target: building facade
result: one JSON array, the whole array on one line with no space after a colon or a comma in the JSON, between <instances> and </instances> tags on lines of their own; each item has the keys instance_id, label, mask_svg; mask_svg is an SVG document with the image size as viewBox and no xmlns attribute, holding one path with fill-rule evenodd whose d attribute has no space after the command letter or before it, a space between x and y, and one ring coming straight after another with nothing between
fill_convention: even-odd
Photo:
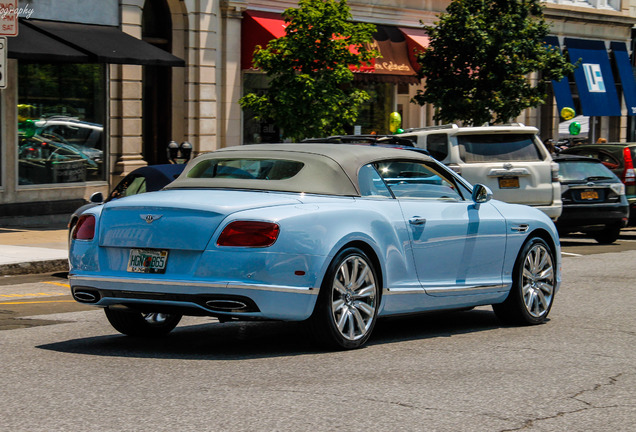
<instances>
[{"instance_id":1,"label":"building facade","mask_svg":"<svg viewBox=\"0 0 636 432\"><path fill-rule=\"evenodd\" d=\"M243 93L268 86L264 75L250 67L253 48L285 33L279 13L298 4L293 0L40 0L31 5L22 0L18 36L8 38L7 87L0 91L0 226L37 214L39 222L64 217L96 192L108 193L114 183L139 166L168 162L167 143L190 143L195 154L229 146L280 139L276 126L257 122L237 104ZM617 91L606 103L590 103L588 96L597 97L599 92L582 90L584 78L574 76L555 84L554 98L544 106L524 112L518 121L539 127L542 138L559 138L560 109L567 104L589 119L589 140L601 136L614 140L634 140L634 116L628 96L632 90L620 69L632 51L632 30L636 21L636 0L546 0L545 14L552 27L552 36L561 49L588 55L588 41L597 53L604 49L608 65L598 70L606 75L604 85ZM421 85L415 78L414 49L426 49L427 40L420 23L433 24L451 2L411 0L348 0L355 21L377 24L376 42L384 57L371 69L356 74L356 85L366 88L373 97L352 133L388 133L388 115L395 110L402 114L403 128L431 126L434 107L413 105L410 100ZM605 111L589 111L599 105L611 106Z\"/></svg>"}]
</instances>

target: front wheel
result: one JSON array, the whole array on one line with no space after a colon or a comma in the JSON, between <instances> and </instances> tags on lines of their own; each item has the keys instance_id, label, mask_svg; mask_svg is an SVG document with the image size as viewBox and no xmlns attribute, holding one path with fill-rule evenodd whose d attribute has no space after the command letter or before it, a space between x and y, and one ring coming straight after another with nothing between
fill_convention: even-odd
<instances>
[{"instance_id":1,"label":"front wheel","mask_svg":"<svg viewBox=\"0 0 636 432\"><path fill-rule=\"evenodd\" d=\"M493 305L494 312L501 321L507 324L540 324L546 320L553 303L556 287L556 276L554 252L543 239L536 237L526 242L517 259L513 273L513 284L507 299L503 303Z\"/></svg>"},{"instance_id":2,"label":"front wheel","mask_svg":"<svg viewBox=\"0 0 636 432\"><path fill-rule=\"evenodd\" d=\"M106 308L105 313L108 320L115 329L121 333L129 336L144 337L154 337L166 335L175 328L181 319L183 315L175 314L151 313L143 313L134 311Z\"/></svg>"},{"instance_id":3,"label":"front wheel","mask_svg":"<svg viewBox=\"0 0 636 432\"><path fill-rule=\"evenodd\" d=\"M330 348L345 349L354 349L363 346L368 340L375 325L379 308L380 290L375 270L371 261L364 252L357 248L347 248L339 253L331 263L324 279L314 312L309 320L310 327L316 338L321 344Z\"/></svg>"}]
</instances>

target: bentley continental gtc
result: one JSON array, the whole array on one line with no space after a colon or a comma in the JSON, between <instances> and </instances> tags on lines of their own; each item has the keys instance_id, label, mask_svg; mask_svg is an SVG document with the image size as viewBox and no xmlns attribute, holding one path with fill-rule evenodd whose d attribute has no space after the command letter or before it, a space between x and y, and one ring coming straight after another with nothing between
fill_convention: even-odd
<instances>
[{"instance_id":1,"label":"bentley continental gtc","mask_svg":"<svg viewBox=\"0 0 636 432\"><path fill-rule=\"evenodd\" d=\"M560 249L557 231L549 217L532 207L495 201L486 185L472 185L429 156L407 150L347 144L265 144L226 148L194 158L177 179L160 191L131 196L88 209L80 217L71 235L69 280L75 301L103 308L111 325L122 334L140 337L164 335L174 329L183 315L209 316L224 320L263 320L304 321L320 344L336 349L359 348L367 342L379 317L491 305L497 317L506 324L539 324L546 321L560 283Z\"/></svg>"}]
</instances>

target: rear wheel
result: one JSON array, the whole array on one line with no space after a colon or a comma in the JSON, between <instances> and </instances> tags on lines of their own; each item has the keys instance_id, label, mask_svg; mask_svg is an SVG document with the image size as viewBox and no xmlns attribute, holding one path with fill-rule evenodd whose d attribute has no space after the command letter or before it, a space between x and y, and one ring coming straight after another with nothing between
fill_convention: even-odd
<instances>
[{"instance_id":1,"label":"rear wheel","mask_svg":"<svg viewBox=\"0 0 636 432\"><path fill-rule=\"evenodd\" d=\"M112 326L119 332L130 336L149 337L154 337L166 335L175 328L181 319L182 315L176 314L150 313L143 313L134 311L106 308L105 311L106 316Z\"/></svg>"},{"instance_id":2,"label":"rear wheel","mask_svg":"<svg viewBox=\"0 0 636 432\"><path fill-rule=\"evenodd\" d=\"M609 244L613 243L618 239L620 235L621 225L619 222L614 224L610 224L605 226L601 231L595 232L592 235L597 242L601 244Z\"/></svg>"},{"instance_id":3,"label":"rear wheel","mask_svg":"<svg viewBox=\"0 0 636 432\"><path fill-rule=\"evenodd\" d=\"M380 296L380 291L375 270L371 261L364 252L357 248L347 248L339 253L331 263L324 279L315 309L309 321L312 330L315 336L320 343L330 348L347 349L354 349L363 346L369 338L377 320Z\"/></svg>"},{"instance_id":4,"label":"rear wheel","mask_svg":"<svg viewBox=\"0 0 636 432\"><path fill-rule=\"evenodd\" d=\"M503 303L493 305L494 312L501 321L507 324L540 324L546 320L553 303L556 286L556 276L554 252L543 239L536 237L531 239L524 245L517 259L513 273L513 284L508 297Z\"/></svg>"}]
</instances>

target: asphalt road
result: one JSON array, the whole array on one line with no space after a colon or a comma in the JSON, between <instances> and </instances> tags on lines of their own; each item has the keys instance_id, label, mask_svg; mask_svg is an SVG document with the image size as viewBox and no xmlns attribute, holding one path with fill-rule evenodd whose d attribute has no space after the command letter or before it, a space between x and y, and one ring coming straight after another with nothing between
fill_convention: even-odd
<instances>
[{"instance_id":1,"label":"asphalt road","mask_svg":"<svg viewBox=\"0 0 636 432\"><path fill-rule=\"evenodd\" d=\"M137 340L120 336L110 327L101 311L67 301L63 277L50 275L0 279L0 295L18 294L12 297L0 297L0 380L2 387L2 431L98 430L103 431L234 431L238 430L323 431L339 430L474 431L632 431L636 422L636 330L636 300L632 272L636 258L636 241L625 235L616 245L601 246L582 238L563 239L563 283L547 324L533 327L501 327L488 307L460 313L441 313L380 321L367 348L346 352L323 352L315 349L300 325L281 323L220 323L210 318L188 318L167 339Z\"/></svg>"}]
</instances>

